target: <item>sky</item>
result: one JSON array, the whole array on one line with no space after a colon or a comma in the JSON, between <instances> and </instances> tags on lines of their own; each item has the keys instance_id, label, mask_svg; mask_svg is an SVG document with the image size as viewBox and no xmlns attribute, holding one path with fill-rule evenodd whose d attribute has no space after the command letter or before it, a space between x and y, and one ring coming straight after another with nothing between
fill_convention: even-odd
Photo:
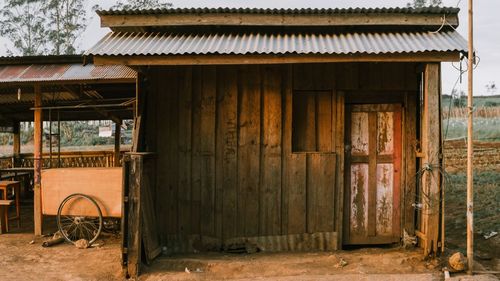
<instances>
[{"instance_id":1,"label":"sky","mask_svg":"<svg viewBox=\"0 0 500 281\"><path fill-rule=\"evenodd\" d=\"M500 22L497 18L500 7L500 0L474 0L474 47L480 59L474 73L474 95L487 95L486 85L492 82L500 83ZM174 7L245 7L268 8L319 8L372 7L404 7L409 0L230 0L171 0ZM99 1L95 0L87 0L86 5L89 11L87 16L90 17L89 24L86 31L82 33L81 38L77 41L78 49L83 51L91 47L110 30L100 27L99 17L89 9L97 3L104 8L110 7L116 0ZM463 37L467 39L467 0L442 0L445 7L457 7L461 9L459 16L460 25L457 30ZM452 91L460 73L449 63L443 63L442 71L443 87L443 93L448 94ZM10 44L6 39L0 37L0 56L5 56ZM457 83L455 87L457 91L467 92L467 73L462 76L462 83ZM488 94L499 94L500 92L492 92ZM466 68L464 60L464 70ZM458 68L458 63L454 64Z\"/></svg>"}]
</instances>

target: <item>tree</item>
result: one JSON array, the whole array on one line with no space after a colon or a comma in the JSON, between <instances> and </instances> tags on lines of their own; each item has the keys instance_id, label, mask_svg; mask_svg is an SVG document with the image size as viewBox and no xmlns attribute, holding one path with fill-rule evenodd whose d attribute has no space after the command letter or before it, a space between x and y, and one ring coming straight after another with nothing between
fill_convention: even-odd
<instances>
[{"instance_id":1,"label":"tree","mask_svg":"<svg viewBox=\"0 0 500 281\"><path fill-rule=\"evenodd\" d=\"M76 51L75 42L87 26L86 11L82 0L47 0L43 8L43 11L48 21L49 26L47 34L51 44L51 53L56 55L65 54L74 54Z\"/></svg>"},{"instance_id":2,"label":"tree","mask_svg":"<svg viewBox=\"0 0 500 281\"><path fill-rule=\"evenodd\" d=\"M485 85L486 90L488 94L493 95L495 94L498 88L497 87L495 82L494 81L490 81L489 83Z\"/></svg>"},{"instance_id":3,"label":"tree","mask_svg":"<svg viewBox=\"0 0 500 281\"><path fill-rule=\"evenodd\" d=\"M43 1L37 0L6 0L1 10L0 14L1 18L0 23L0 35L5 37L11 41L14 46L14 50L7 50L8 55L22 55L24 56L44 54L47 50L47 39L45 26L46 20L42 13L40 13L43 7Z\"/></svg>"},{"instance_id":4,"label":"tree","mask_svg":"<svg viewBox=\"0 0 500 281\"><path fill-rule=\"evenodd\" d=\"M420 8L428 6L442 6L442 0L413 0L413 2L411 2L407 3L407 6L410 7L416 8Z\"/></svg>"},{"instance_id":5,"label":"tree","mask_svg":"<svg viewBox=\"0 0 500 281\"><path fill-rule=\"evenodd\" d=\"M173 4L165 1L163 0L119 0L116 4L111 7L111 9L116 10L122 10L143 9L150 9L165 8L169 8L173 6Z\"/></svg>"}]
</instances>

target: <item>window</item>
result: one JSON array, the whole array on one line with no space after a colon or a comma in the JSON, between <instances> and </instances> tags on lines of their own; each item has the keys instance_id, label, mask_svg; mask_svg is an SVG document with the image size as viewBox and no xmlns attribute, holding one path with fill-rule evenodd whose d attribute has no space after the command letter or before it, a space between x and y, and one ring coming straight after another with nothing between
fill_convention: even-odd
<instances>
[{"instance_id":1,"label":"window","mask_svg":"<svg viewBox=\"0 0 500 281\"><path fill-rule=\"evenodd\" d=\"M296 91L293 93L292 108L292 152L333 152L333 123L334 113L333 109L334 103L332 91Z\"/></svg>"}]
</instances>

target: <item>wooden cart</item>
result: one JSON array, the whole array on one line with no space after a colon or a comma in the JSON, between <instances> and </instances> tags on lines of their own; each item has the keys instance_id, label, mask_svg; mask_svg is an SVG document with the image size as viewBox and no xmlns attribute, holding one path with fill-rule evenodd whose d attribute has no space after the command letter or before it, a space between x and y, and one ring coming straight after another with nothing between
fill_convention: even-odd
<instances>
[{"instance_id":1,"label":"wooden cart","mask_svg":"<svg viewBox=\"0 0 500 281\"><path fill-rule=\"evenodd\" d=\"M103 222L102 217L122 218L122 188L123 172L121 167L112 167L110 168L61 168L47 169L42 171L42 214L57 216L58 227L61 233L68 241L73 242L83 238L89 240L90 244L96 240L102 229Z\"/></svg>"}]
</instances>

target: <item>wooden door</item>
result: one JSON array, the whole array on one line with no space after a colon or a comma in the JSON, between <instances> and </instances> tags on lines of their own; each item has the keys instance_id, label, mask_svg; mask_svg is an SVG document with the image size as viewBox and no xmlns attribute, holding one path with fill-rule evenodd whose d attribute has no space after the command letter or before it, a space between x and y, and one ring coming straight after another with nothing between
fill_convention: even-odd
<instances>
[{"instance_id":1,"label":"wooden door","mask_svg":"<svg viewBox=\"0 0 500 281\"><path fill-rule=\"evenodd\" d=\"M346 106L345 159L345 184L344 238L344 244L385 244L400 241L400 187L402 144L401 129L401 106L397 104L359 104Z\"/></svg>"}]
</instances>

